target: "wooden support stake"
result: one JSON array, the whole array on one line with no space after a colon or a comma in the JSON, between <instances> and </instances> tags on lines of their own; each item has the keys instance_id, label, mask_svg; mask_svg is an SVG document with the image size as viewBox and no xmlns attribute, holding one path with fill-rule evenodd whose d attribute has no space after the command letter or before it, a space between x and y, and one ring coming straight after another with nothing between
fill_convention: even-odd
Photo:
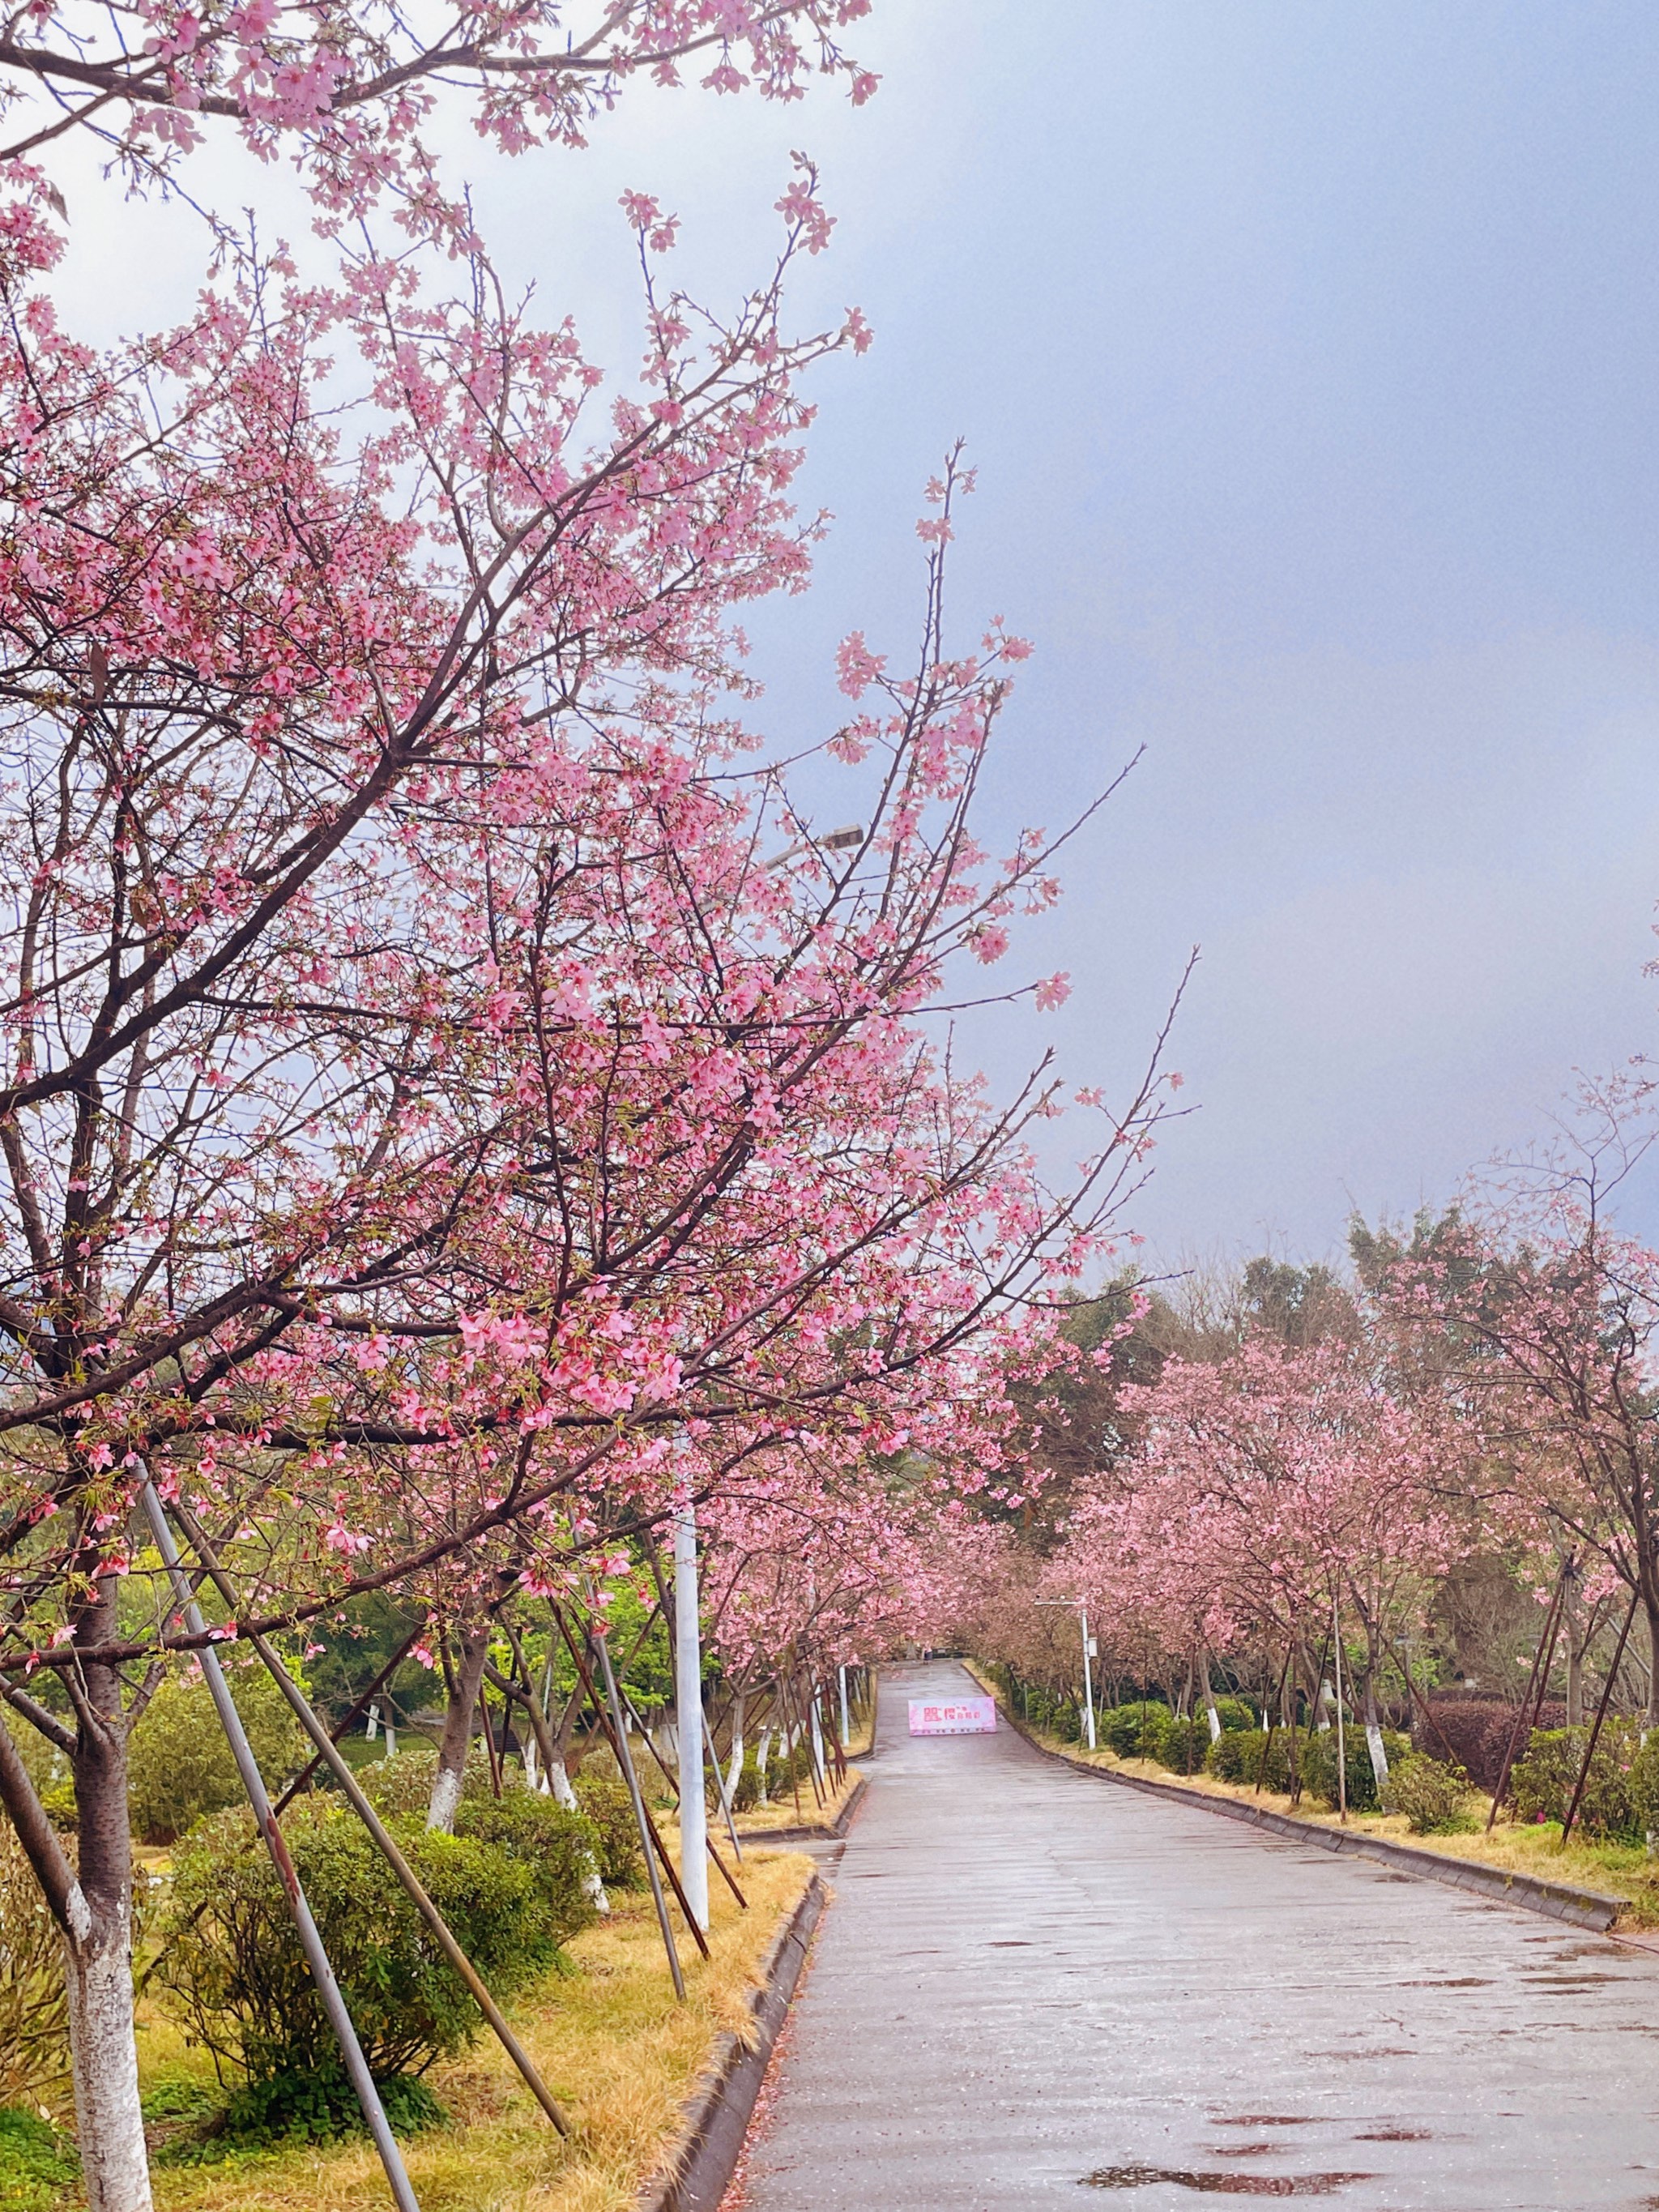
<instances>
[{"instance_id":1,"label":"wooden support stake","mask_svg":"<svg viewBox=\"0 0 1659 2212\"><path fill-rule=\"evenodd\" d=\"M1560 1571L1534 1657L1527 1690L1511 1730L1486 1826L1490 1834L1500 1804L1505 1794L1522 1723L1534 1702L1534 1691L1541 1680L1546 1685L1564 1610L1565 1590L1574 1565L1571 1554ZM1541 1697L1537 1709L1541 1711Z\"/></svg>"},{"instance_id":2,"label":"wooden support stake","mask_svg":"<svg viewBox=\"0 0 1659 2212\"><path fill-rule=\"evenodd\" d=\"M1285 1682L1288 1677L1295 1646L1293 1638L1287 1645L1286 1657L1275 1694L1255 1794L1260 1795L1264 1785L1273 1741L1283 1702Z\"/></svg>"},{"instance_id":3,"label":"wooden support stake","mask_svg":"<svg viewBox=\"0 0 1659 2212\"><path fill-rule=\"evenodd\" d=\"M370 1701L378 1695L406 1658L422 1632L423 1625L417 1626L341 1719L330 1731L331 1739L337 1746ZM324 1759L321 1751L315 1751L301 1771L290 1782L272 1807L274 1815L278 1817L308 1784Z\"/></svg>"},{"instance_id":4,"label":"wooden support stake","mask_svg":"<svg viewBox=\"0 0 1659 2212\"><path fill-rule=\"evenodd\" d=\"M402 2212L419 2212L418 2203L324 1944L267 1795L261 1775L216 1652L210 1643L199 1653L199 1662L259 1830L278 1875L320 2002L338 2043L344 2068L380 2156L394 2202ZM172 1588L173 1604L191 1635L201 1633L204 1626L154 1481L146 1474L141 1501Z\"/></svg>"},{"instance_id":5,"label":"wooden support stake","mask_svg":"<svg viewBox=\"0 0 1659 2212\"><path fill-rule=\"evenodd\" d=\"M651 1850L655 1850L668 1877L685 1920L705 1960L710 1956L707 1940L685 1899L677 1870L641 1793L627 1739L622 1705L605 1638L593 1637L589 1630L586 1640L598 1648L611 1704L607 1732L629 1784L647 1848L647 1872L652 1869ZM602 1717L606 1713L593 1689L592 1675L578 1650L561 1611L556 1606L554 1613L579 1672ZM672 1951L672 1933L669 1937L678 1990L684 1995L677 1954ZM665 1906L661 1917L665 1934L669 1931ZM653 1887L661 1894L653 1873Z\"/></svg>"},{"instance_id":6,"label":"wooden support stake","mask_svg":"<svg viewBox=\"0 0 1659 2212\"><path fill-rule=\"evenodd\" d=\"M1639 1583L1634 1589L1588 1743L1583 1764L1564 1823L1559 1848L1565 1849L1577 1813L1602 1725L1606 1717L1640 1597Z\"/></svg>"},{"instance_id":7,"label":"wooden support stake","mask_svg":"<svg viewBox=\"0 0 1659 2212\"><path fill-rule=\"evenodd\" d=\"M331 1768L339 1786L471 1994L550 2120L562 2136L569 2134L568 2122L408 1861L361 1790L355 1774L267 1638L256 1632L244 1632L305 1731ZM236 1589L192 1516L176 1502L171 1510L234 1616L240 1613Z\"/></svg>"}]
</instances>

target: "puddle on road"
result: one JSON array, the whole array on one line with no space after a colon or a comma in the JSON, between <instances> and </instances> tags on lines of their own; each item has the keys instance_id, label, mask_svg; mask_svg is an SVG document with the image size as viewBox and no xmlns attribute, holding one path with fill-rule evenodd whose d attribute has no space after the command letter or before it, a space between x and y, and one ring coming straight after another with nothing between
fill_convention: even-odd
<instances>
[{"instance_id":1,"label":"puddle on road","mask_svg":"<svg viewBox=\"0 0 1659 2212\"><path fill-rule=\"evenodd\" d=\"M1376 2178L1373 2174L1347 2172L1284 2176L1207 2172L1132 2164L1099 2169L1080 2179L1084 2185L1104 2190L1126 2191L1161 2184L1178 2185L1196 2192L1277 2198L1328 2196L1349 2185Z\"/></svg>"}]
</instances>

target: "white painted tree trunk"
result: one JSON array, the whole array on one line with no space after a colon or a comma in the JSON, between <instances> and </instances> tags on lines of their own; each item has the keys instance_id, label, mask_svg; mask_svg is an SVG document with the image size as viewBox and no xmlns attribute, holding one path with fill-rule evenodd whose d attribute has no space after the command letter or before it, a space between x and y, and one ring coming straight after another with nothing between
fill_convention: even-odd
<instances>
[{"instance_id":1,"label":"white painted tree trunk","mask_svg":"<svg viewBox=\"0 0 1659 2212\"><path fill-rule=\"evenodd\" d=\"M1367 1745L1375 1779L1380 1794L1389 1778L1389 1769L1381 1728L1375 1720L1368 1717L1364 1723Z\"/></svg>"},{"instance_id":2,"label":"white painted tree trunk","mask_svg":"<svg viewBox=\"0 0 1659 2212\"><path fill-rule=\"evenodd\" d=\"M125 1928L95 1928L77 1887L72 1899L86 1918L87 1933L81 1940L64 1940L78 2136L89 2212L150 2212L152 2202L138 2087L129 1937Z\"/></svg>"},{"instance_id":3,"label":"white painted tree trunk","mask_svg":"<svg viewBox=\"0 0 1659 2212\"><path fill-rule=\"evenodd\" d=\"M551 1761L547 1772L547 1784L555 1801L567 1810L580 1811L580 1805L562 1759ZM611 1909L607 1894L597 1863L589 1856L586 1861L581 1877L583 1890L595 1911L602 1916L609 1915Z\"/></svg>"},{"instance_id":4,"label":"white painted tree trunk","mask_svg":"<svg viewBox=\"0 0 1659 2212\"><path fill-rule=\"evenodd\" d=\"M812 1762L820 1790L828 1795L828 1778L825 1765L817 1688L814 1685L810 1692L809 1717Z\"/></svg>"},{"instance_id":5,"label":"white painted tree trunk","mask_svg":"<svg viewBox=\"0 0 1659 2212\"><path fill-rule=\"evenodd\" d=\"M771 1746L775 1733L770 1723L763 1727L757 1753L757 1798L760 1804L770 1802L768 1787L768 1771Z\"/></svg>"},{"instance_id":6,"label":"white painted tree trunk","mask_svg":"<svg viewBox=\"0 0 1659 2212\"><path fill-rule=\"evenodd\" d=\"M1218 1741L1223 1731L1212 1683L1208 1652L1205 1651L1200 1661L1203 1696L1207 1716L1211 1740L1212 1743Z\"/></svg>"},{"instance_id":7,"label":"white painted tree trunk","mask_svg":"<svg viewBox=\"0 0 1659 2212\"><path fill-rule=\"evenodd\" d=\"M726 1792L728 1799L734 1798L743 1771L744 1750L744 1727L746 1701L744 1693L740 1691L736 1693L732 1711L731 1750L728 1765Z\"/></svg>"},{"instance_id":8,"label":"white painted tree trunk","mask_svg":"<svg viewBox=\"0 0 1659 2212\"><path fill-rule=\"evenodd\" d=\"M462 1632L459 1657L427 1813L427 1828L453 1833L455 1815L461 1799L465 1763L490 1641L489 1622L473 1622Z\"/></svg>"}]
</instances>

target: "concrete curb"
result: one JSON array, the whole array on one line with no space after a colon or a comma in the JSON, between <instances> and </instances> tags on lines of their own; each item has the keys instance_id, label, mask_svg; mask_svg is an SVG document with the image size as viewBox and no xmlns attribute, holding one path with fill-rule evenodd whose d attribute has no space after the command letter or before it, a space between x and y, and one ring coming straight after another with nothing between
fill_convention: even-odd
<instances>
[{"instance_id":1,"label":"concrete curb","mask_svg":"<svg viewBox=\"0 0 1659 2212\"><path fill-rule=\"evenodd\" d=\"M815 1872L793 1912L775 1936L760 1966L760 1984L750 1994L751 2043L730 2030L721 2033L687 2109L681 2136L665 2161L636 2199L637 2212L717 2212L741 2152L751 2112L779 2032L786 2017L813 1933L828 1896L822 1878Z\"/></svg>"},{"instance_id":2,"label":"concrete curb","mask_svg":"<svg viewBox=\"0 0 1659 2212\"><path fill-rule=\"evenodd\" d=\"M1375 1837L1304 1821L1270 1808L1187 1788L1179 1783L1163 1784L1095 1765L1038 1741L1025 1723L1009 1711L1001 1694L988 1686L1005 1721L1034 1749L1082 1774L1164 1799L1169 1798L1312 1845L1382 1863L1406 1874L1510 1903L1596 1932L1607 1933L1627 1901L1534 1875L1483 1866Z\"/></svg>"},{"instance_id":3,"label":"concrete curb","mask_svg":"<svg viewBox=\"0 0 1659 2212\"><path fill-rule=\"evenodd\" d=\"M868 1788L868 1778L860 1771L848 1796L832 1823L798 1825L775 1829L739 1831L740 1841L745 1845L752 1844L774 1844L843 1838Z\"/></svg>"}]
</instances>

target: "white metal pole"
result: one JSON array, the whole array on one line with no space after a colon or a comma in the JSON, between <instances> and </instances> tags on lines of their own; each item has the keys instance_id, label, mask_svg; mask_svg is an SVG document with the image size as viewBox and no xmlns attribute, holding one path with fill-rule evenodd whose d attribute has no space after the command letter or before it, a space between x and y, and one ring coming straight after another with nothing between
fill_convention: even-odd
<instances>
[{"instance_id":1,"label":"white metal pole","mask_svg":"<svg viewBox=\"0 0 1659 2212\"><path fill-rule=\"evenodd\" d=\"M1087 1745L1091 1752L1097 1749L1096 1720L1092 1699L1091 1656L1086 1605L1079 1607L1083 1642Z\"/></svg>"},{"instance_id":2,"label":"white metal pole","mask_svg":"<svg viewBox=\"0 0 1659 2212\"><path fill-rule=\"evenodd\" d=\"M707 1863L707 1813L703 1771L703 1728L695 1508L688 1504L676 1520L674 1549L676 1636L676 1688L680 1796L681 1882L690 1912L704 1931L709 1924Z\"/></svg>"}]
</instances>

